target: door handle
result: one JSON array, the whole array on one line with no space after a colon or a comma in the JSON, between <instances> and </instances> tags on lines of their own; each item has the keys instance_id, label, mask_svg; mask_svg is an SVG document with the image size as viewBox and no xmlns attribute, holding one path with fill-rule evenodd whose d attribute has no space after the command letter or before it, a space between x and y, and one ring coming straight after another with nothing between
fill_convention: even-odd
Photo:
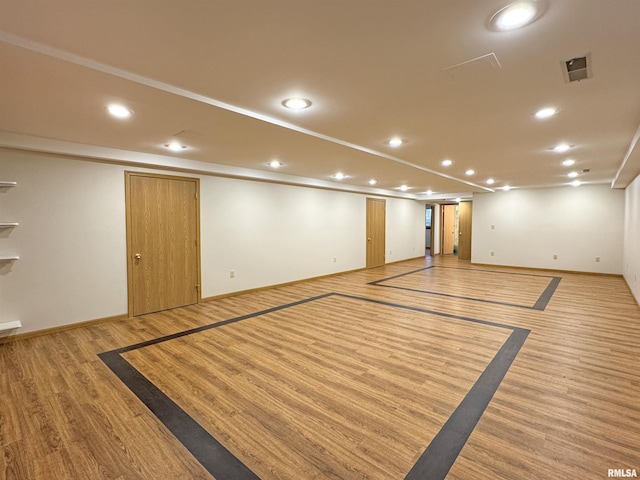
<instances>
[{"instance_id":1,"label":"door handle","mask_svg":"<svg viewBox=\"0 0 640 480\"><path fill-rule=\"evenodd\" d=\"M137 260L141 259L141 255L140 253L136 253L135 255L134 253L134 258Z\"/></svg>"},{"instance_id":2,"label":"door handle","mask_svg":"<svg viewBox=\"0 0 640 480\"><path fill-rule=\"evenodd\" d=\"M367 238L367 241L371 241L371 238Z\"/></svg>"}]
</instances>

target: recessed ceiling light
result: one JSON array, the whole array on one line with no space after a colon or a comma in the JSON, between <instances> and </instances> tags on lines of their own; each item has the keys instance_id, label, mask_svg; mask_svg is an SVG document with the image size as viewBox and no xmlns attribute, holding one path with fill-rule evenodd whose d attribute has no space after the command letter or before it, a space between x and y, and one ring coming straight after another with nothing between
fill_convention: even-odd
<instances>
[{"instance_id":1,"label":"recessed ceiling light","mask_svg":"<svg viewBox=\"0 0 640 480\"><path fill-rule=\"evenodd\" d=\"M573 146L566 144L562 143L564 144L559 144L553 147L552 150L555 152L559 153L563 153L569 150Z\"/></svg>"},{"instance_id":2,"label":"recessed ceiling light","mask_svg":"<svg viewBox=\"0 0 640 480\"><path fill-rule=\"evenodd\" d=\"M409 187L406 185L402 185L398 188L402 191L407 191Z\"/></svg>"},{"instance_id":3,"label":"recessed ceiling light","mask_svg":"<svg viewBox=\"0 0 640 480\"><path fill-rule=\"evenodd\" d=\"M312 103L310 100L303 98L296 97L292 98L285 99L282 103L283 106L289 109L299 110L304 109L310 107Z\"/></svg>"},{"instance_id":4,"label":"recessed ceiling light","mask_svg":"<svg viewBox=\"0 0 640 480\"><path fill-rule=\"evenodd\" d=\"M535 117L539 119L545 119L549 118L553 116L557 113L557 109L554 107L546 107L539 110L535 113Z\"/></svg>"},{"instance_id":5,"label":"recessed ceiling light","mask_svg":"<svg viewBox=\"0 0 640 480\"><path fill-rule=\"evenodd\" d=\"M465 175L470 176L475 174L476 173L474 169L469 169L465 171Z\"/></svg>"},{"instance_id":6,"label":"recessed ceiling light","mask_svg":"<svg viewBox=\"0 0 640 480\"><path fill-rule=\"evenodd\" d=\"M571 186L576 187L580 186L581 184L582 183L578 180L575 180L571 182Z\"/></svg>"},{"instance_id":7,"label":"recessed ceiling light","mask_svg":"<svg viewBox=\"0 0 640 480\"><path fill-rule=\"evenodd\" d=\"M452 165L453 163L453 161L449 159L446 159L441 162L441 164L442 166L447 167Z\"/></svg>"},{"instance_id":8,"label":"recessed ceiling light","mask_svg":"<svg viewBox=\"0 0 640 480\"><path fill-rule=\"evenodd\" d=\"M574 178L578 176L579 175L578 172L574 171L571 172L566 175L570 178Z\"/></svg>"},{"instance_id":9,"label":"recessed ceiling light","mask_svg":"<svg viewBox=\"0 0 640 480\"><path fill-rule=\"evenodd\" d=\"M495 182L496 181L492 178L490 178L486 180L486 183L489 185L493 185Z\"/></svg>"},{"instance_id":10,"label":"recessed ceiling light","mask_svg":"<svg viewBox=\"0 0 640 480\"><path fill-rule=\"evenodd\" d=\"M332 177L338 180L342 180L346 178L348 176L341 172L339 172L335 174Z\"/></svg>"},{"instance_id":11,"label":"recessed ceiling light","mask_svg":"<svg viewBox=\"0 0 640 480\"><path fill-rule=\"evenodd\" d=\"M388 145L395 148L401 146L401 145L406 142L401 138L399 137L394 137L387 141L387 143Z\"/></svg>"},{"instance_id":12,"label":"recessed ceiling light","mask_svg":"<svg viewBox=\"0 0 640 480\"><path fill-rule=\"evenodd\" d=\"M565 159L562 163L562 165L567 167L575 164L575 160L571 159Z\"/></svg>"},{"instance_id":13,"label":"recessed ceiling light","mask_svg":"<svg viewBox=\"0 0 640 480\"><path fill-rule=\"evenodd\" d=\"M276 160L273 160L267 164L272 168L276 169L282 166L283 165L280 161Z\"/></svg>"},{"instance_id":14,"label":"recessed ceiling light","mask_svg":"<svg viewBox=\"0 0 640 480\"><path fill-rule=\"evenodd\" d=\"M177 142L172 142L168 144L163 145L165 146L164 147L170 150L175 152L179 152L187 148L188 147Z\"/></svg>"},{"instance_id":15,"label":"recessed ceiling light","mask_svg":"<svg viewBox=\"0 0 640 480\"><path fill-rule=\"evenodd\" d=\"M491 27L500 31L507 31L520 28L534 21L540 12L539 3L535 0L522 0L510 4L500 10L493 15L490 20Z\"/></svg>"},{"instance_id":16,"label":"recessed ceiling light","mask_svg":"<svg viewBox=\"0 0 640 480\"><path fill-rule=\"evenodd\" d=\"M368 183L371 185L376 185L378 183L377 180L373 179L370 179Z\"/></svg>"},{"instance_id":17,"label":"recessed ceiling light","mask_svg":"<svg viewBox=\"0 0 640 480\"><path fill-rule=\"evenodd\" d=\"M120 104L111 104L107 106L108 112L113 116L120 119L125 119L130 117L133 115L133 111L125 106Z\"/></svg>"},{"instance_id":18,"label":"recessed ceiling light","mask_svg":"<svg viewBox=\"0 0 640 480\"><path fill-rule=\"evenodd\" d=\"M505 191L509 191L511 188L510 186L506 185L501 188Z\"/></svg>"}]
</instances>

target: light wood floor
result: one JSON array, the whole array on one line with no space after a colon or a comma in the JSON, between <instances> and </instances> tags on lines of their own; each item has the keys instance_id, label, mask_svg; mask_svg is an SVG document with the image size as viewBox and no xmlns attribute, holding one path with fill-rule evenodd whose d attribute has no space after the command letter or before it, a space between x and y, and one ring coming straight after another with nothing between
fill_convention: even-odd
<instances>
[{"instance_id":1,"label":"light wood floor","mask_svg":"<svg viewBox=\"0 0 640 480\"><path fill-rule=\"evenodd\" d=\"M609 469L640 469L640 309L621 278L615 277L477 266L447 256L415 260L214 301L193 306L0 345L0 479L154 479L209 479L214 478L161 421L97 356L102 353L231 319L243 319L132 349L120 355L261 479L358 479L403 480L509 337L513 328L530 333L445 478L450 479L605 479ZM562 278L544 310L532 309L554 276Z\"/></svg>"}]
</instances>

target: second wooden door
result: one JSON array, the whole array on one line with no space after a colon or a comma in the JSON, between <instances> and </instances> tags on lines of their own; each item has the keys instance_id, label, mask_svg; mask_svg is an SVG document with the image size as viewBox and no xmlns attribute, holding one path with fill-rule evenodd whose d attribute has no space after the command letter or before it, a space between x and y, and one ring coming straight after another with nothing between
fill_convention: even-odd
<instances>
[{"instance_id":1,"label":"second wooden door","mask_svg":"<svg viewBox=\"0 0 640 480\"><path fill-rule=\"evenodd\" d=\"M443 205L443 216L442 239L442 255L454 254L455 236L456 205Z\"/></svg>"},{"instance_id":2,"label":"second wooden door","mask_svg":"<svg viewBox=\"0 0 640 480\"><path fill-rule=\"evenodd\" d=\"M471 260L472 218L472 202L460 202L458 210L458 258L461 260Z\"/></svg>"},{"instance_id":3,"label":"second wooden door","mask_svg":"<svg viewBox=\"0 0 640 480\"><path fill-rule=\"evenodd\" d=\"M386 230L385 226L386 218L386 203L384 199L379 199L367 198L366 223L367 244L366 245L366 267L371 268L381 266L385 264L385 242Z\"/></svg>"}]
</instances>

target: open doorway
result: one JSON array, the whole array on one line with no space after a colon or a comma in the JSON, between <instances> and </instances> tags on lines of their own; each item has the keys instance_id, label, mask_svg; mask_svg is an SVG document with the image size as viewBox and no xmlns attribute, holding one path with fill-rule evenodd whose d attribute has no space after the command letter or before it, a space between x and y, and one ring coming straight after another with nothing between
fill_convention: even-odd
<instances>
[{"instance_id":1,"label":"open doorway","mask_svg":"<svg viewBox=\"0 0 640 480\"><path fill-rule=\"evenodd\" d=\"M426 205L425 214L425 256L433 256L434 238L434 227L433 223L434 207L430 205Z\"/></svg>"},{"instance_id":2,"label":"open doorway","mask_svg":"<svg viewBox=\"0 0 640 480\"><path fill-rule=\"evenodd\" d=\"M472 227L471 223L472 211L472 202L461 202L458 204L448 204L442 206L441 251L442 255L457 255L460 260L471 260L471 243Z\"/></svg>"}]
</instances>

